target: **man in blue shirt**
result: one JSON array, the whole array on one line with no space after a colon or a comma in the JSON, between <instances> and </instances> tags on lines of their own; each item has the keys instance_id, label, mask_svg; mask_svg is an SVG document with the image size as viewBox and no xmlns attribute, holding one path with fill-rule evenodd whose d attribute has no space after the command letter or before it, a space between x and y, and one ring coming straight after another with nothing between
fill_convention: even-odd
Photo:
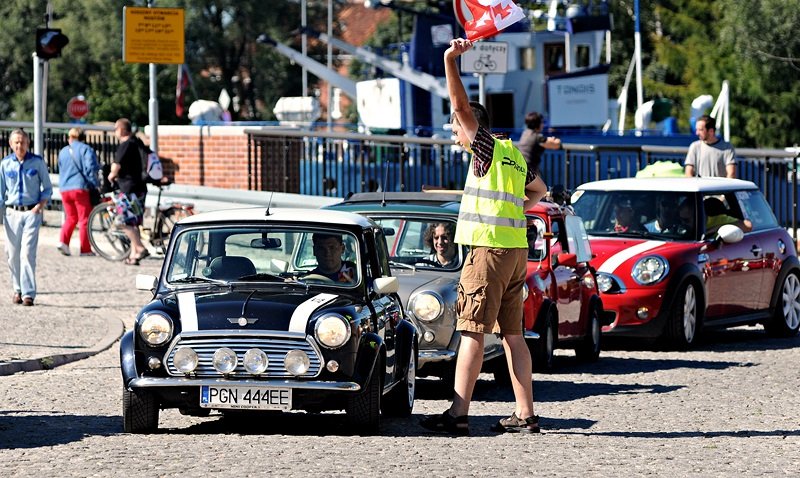
<instances>
[{"instance_id":1,"label":"man in blue shirt","mask_svg":"<svg viewBox=\"0 0 800 478\"><path fill-rule=\"evenodd\" d=\"M45 206L52 196L52 188L48 169L42 157L33 154L28 151L30 141L28 135L21 128L12 132L9 138L9 143L13 153L0 160L0 173L2 177L0 184L0 197L4 206L4 227L6 238L6 249L14 294L12 298L12 303L33 306L36 293L35 270L39 231L42 221L42 214Z\"/></svg>"}]
</instances>

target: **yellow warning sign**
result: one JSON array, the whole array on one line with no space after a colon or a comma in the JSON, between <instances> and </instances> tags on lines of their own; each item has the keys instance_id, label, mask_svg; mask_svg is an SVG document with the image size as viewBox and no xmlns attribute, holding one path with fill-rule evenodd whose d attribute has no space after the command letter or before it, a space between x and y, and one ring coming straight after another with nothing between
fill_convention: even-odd
<instances>
[{"instance_id":1,"label":"yellow warning sign","mask_svg":"<svg viewBox=\"0 0 800 478\"><path fill-rule=\"evenodd\" d=\"M185 37L184 24L184 8L145 8L125 7L123 17L123 62L130 63L179 64L184 64Z\"/></svg>"}]
</instances>

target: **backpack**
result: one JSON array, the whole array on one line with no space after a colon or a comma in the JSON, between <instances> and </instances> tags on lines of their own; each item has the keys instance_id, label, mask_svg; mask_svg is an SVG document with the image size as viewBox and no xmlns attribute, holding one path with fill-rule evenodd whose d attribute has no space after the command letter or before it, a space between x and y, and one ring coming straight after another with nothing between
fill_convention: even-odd
<instances>
[{"instance_id":1,"label":"backpack","mask_svg":"<svg viewBox=\"0 0 800 478\"><path fill-rule=\"evenodd\" d=\"M160 181L163 177L163 168L158 155L140 141L139 142L139 150L141 161L142 178L145 182L152 181Z\"/></svg>"}]
</instances>

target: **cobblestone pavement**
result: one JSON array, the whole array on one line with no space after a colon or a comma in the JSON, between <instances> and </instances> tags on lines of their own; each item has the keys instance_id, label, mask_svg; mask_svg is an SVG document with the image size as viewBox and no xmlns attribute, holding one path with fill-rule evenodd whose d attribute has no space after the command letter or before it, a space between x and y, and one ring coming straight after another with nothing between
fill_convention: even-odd
<instances>
[{"instance_id":1,"label":"cobblestone pavement","mask_svg":"<svg viewBox=\"0 0 800 478\"><path fill-rule=\"evenodd\" d=\"M555 374L534 374L535 394L544 432L540 435L496 435L488 431L490 425L513 409L511 390L494 388L490 375L481 375L471 413L472 436L455 438L432 435L416 424L422 414L442 412L449 402L449 394L430 379L419 380L413 418L385 420L379 437L348 436L339 414L248 415L235 421L215 415L205 418L184 417L174 410L162 411L159 434L129 435L121 432L121 382L116 345L89 358L52 369L0 377L0 469L3 476L166 476L257 475L306 476L360 476L382 474L401 476L725 476L796 476L800 467L800 380L797 373L800 339L768 339L760 327L745 327L711 334L694 352L651 351L645 348L604 351L598 364L580 365L569 352L559 352ZM158 271L159 262L152 259L138 269L93 258L62 258L46 244L40 250L41 299L34 308L3 308L0 321L21 320L46 329L39 314L63 314L74 318L72 331L59 331L66 347L80 344L86 328L99 327L95 318L114 318L130 326L137 308L149 298L147 292L131 291L135 272Z\"/></svg>"}]
</instances>

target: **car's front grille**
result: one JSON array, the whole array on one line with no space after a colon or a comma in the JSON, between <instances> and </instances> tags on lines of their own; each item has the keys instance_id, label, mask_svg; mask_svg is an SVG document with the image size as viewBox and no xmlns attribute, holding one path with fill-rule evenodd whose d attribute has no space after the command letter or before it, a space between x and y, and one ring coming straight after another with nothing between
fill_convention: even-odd
<instances>
[{"instance_id":1,"label":"car's front grille","mask_svg":"<svg viewBox=\"0 0 800 478\"><path fill-rule=\"evenodd\" d=\"M301 377L316 377L321 371L321 361L319 351L307 339L277 336L241 337L202 335L204 336L180 336L170 347L167 353L166 367L169 374L176 376L184 376L176 368L174 364L174 353L180 347L190 347L198 354L198 366L193 375L200 377L222 377L221 373L214 369L212 362L213 356L216 350L225 347L232 349L236 354L238 359L236 368L229 376L254 377L243 368L242 360L246 351L253 348L260 349L267 354L269 361L268 369L259 377L270 378L284 378L295 377L284 368L284 360L287 353L292 350L301 350L308 355L310 362L309 370Z\"/></svg>"}]
</instances>

